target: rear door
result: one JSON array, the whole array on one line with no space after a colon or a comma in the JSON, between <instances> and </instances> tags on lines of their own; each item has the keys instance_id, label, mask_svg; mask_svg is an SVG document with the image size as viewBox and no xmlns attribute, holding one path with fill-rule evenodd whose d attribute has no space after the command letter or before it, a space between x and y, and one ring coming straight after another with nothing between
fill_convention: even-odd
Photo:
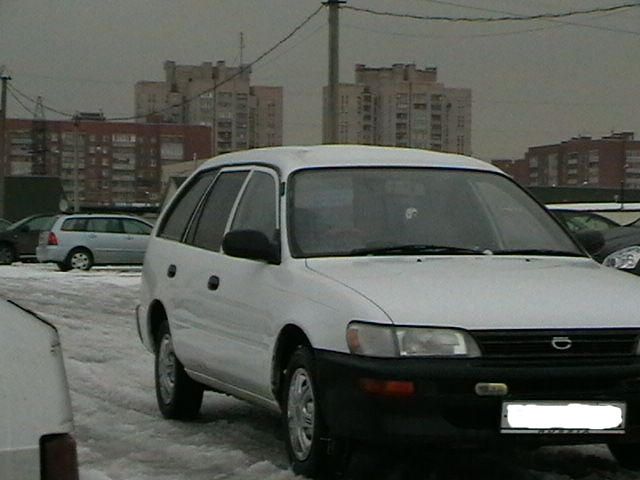
<instances>
[{"instance_id":1,"label":"rear door","mask_svg":"<svg viewBox=\"0 0 640 480\"><path fill-rule=\"evenodd\" d=\"M146 223L136 219L130 218L122 218L122 223L126 240L127 255L126 259L126 263L137 264L142 264L152 228L151 226Z\"/></svg>"},{"instance_id":2,"label":"rear door","mask_svg":"<svg viewBox=\"0 0 640 480\"><path fill-rule=\"evenodd\" d=\"M95 263L103 264L116 263L123 263L122 259L127 257L127 242L121 219L110 217L93 217L88 219L87 224L87 244L93 255Z\"/></svg>"},{"instance_id":3,"label":"rear door","mask_svg":"<svg viewBox=\"0 0 640 480\"><path fill-rule=\"evenodd\" d=\"M216 322L220 314L220 306L216 304L216 288L214 284L216 275L221 275L220 266L223 259L220 249L230 214L249 173L248 167L222 170L204 199L185 238L185 244L175 256L179 288L175 289L173 319L176 325L174 346L178 356L189 369L228 383L233 383L233 377L229 377L230 365L218 363L218 359L235 346L229 343L225 344L218 341L222 336L219 330L221 324ZM215 352L221 348L224 352Z\"/></svg>"},{"instance_id":4,"label":"rear door","mask_svg":"<svg viewBox=\"0 0 640 480\"><path fill-rule=\"evenodd\" d=\"M192 342L189 338L186 317L187 313L184 309L183 293L187 288L187 280L189 276L189 255L193 248L184 243L186 232L202 201L218 173L218 169L199 172L179 190L159 220L157 233L149 242L146 258L152 258L153 262L145 261L143 269L144 285L148 286L150 298L160 298L166 310L173 339L174 348L179 358L185 366L192 367L197 356L193 352Z\"/></svg>"}]
</instances>

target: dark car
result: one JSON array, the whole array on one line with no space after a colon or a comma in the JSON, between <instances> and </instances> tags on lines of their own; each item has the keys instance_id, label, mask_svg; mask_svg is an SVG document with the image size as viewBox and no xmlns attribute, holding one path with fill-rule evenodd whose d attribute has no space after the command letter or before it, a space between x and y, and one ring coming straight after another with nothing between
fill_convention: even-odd
<instances>
[{"instance_id":1,"label":"dark car","mask_svg":"<svg viewBox=\"0 0 640 480\"><path fill-rule=\"evenodd\" d=\"M604 238L604 245L594 256L597 260L607 266L640 275L640 223L637 221L628 225L610 229L602 233Z\"/></svg>"},{"instance_id":2,"label":"dark car","mask_svg":"<svg viewBox=\"0 0 640 480\"><path fill-rule=\"evenodd\" d=\"M620 224L602 215L593 212L563 209L552 209L553 214L574 234L585 231L597 231L604 232L614 228L620 227Z\"/></svg>"},{"instance_id":3,"label":"dark car","mask_svg":"<svg viewBox=\"0 0 640 480\"><path fill-rule=\"evenodd\" d=\"M27 217L12 224L4 231L0 232L0 264L5 265L10 264L18 260L26 260L35 259L35 252L38 244L40 232L49 230L56 217L56 214L40 214Z\"/></svg>"},{"instance_id":4,"label":"dark car","mask_svg":"<svg viewBox=\"0 0 640 480\"><path fill-rule=\"evenodd\" d=\"M5 231L11 224L11 222L3 218L0 218L0 232Z\"/></svg>"}]
</instances>

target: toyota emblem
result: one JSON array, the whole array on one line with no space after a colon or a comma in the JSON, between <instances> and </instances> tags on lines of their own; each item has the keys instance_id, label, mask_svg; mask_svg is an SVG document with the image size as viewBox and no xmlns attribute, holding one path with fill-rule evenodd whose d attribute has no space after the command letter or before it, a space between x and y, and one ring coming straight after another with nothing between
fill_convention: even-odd
<instances>
[{"instance_id":1,"label":"toyota emblem","mask_svg":"<svg viewBox=\"0 0 640 480\"><path fill-rule=\"evenodd\" d=\"M572 346L572 342L570 338L568 337L553 337L551 341L551 345L552 345L554 349L562 351L570 349Z\"/></svg>"}]
</instances>

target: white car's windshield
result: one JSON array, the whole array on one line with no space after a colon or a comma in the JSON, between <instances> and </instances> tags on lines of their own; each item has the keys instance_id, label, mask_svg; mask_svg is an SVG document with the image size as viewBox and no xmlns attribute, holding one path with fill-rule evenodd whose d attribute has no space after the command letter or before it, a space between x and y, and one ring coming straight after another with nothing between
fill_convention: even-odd
<instances>
[{"instance_id":1,"label":"white car's windshield","mask_svg":"<svg viewBox=\"0 0 640 480\"><path fill-rule=\"evenodd\" d=\"M580 250L543 208L538 205L510 180L494 173L452 169L423 168L328 168L299 171L292 176L289 203L289 238L293 257L306 257L356 255L441 254L487 254L584 255Z\"/></svg>"}]
</instances>

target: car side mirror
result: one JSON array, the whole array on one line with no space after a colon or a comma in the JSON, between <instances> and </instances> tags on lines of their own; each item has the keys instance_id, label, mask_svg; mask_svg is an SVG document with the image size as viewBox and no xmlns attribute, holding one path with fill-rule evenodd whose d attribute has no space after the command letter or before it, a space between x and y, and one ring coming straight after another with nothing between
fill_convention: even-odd
<instances>
[{"instance_id":1,"label":"car side mirror","mask_svg":"<svg viewBox=\"0 0 640 480\"><path fill-rule=\"evenodd\" d=\"M578 241L587 252L592 255L598 252L603 246L605 242L603 234L599 231L591 230L585 230L587 231L577 232L575 235Z\"/></svg>"},{"instance_id":2,"label":"car side mirror","mask_svg":"<svg viewBox=\"0 0 640 480\"><path fill-rule=\"evenodd\" d=\"M255 230L239 230L228 232L223 239L222 246L225 253L230 256L248 259L265 261L271 264L280 264L281 258L279 246L272 243L263 232Z\"/></svg>"}]
</instances>

